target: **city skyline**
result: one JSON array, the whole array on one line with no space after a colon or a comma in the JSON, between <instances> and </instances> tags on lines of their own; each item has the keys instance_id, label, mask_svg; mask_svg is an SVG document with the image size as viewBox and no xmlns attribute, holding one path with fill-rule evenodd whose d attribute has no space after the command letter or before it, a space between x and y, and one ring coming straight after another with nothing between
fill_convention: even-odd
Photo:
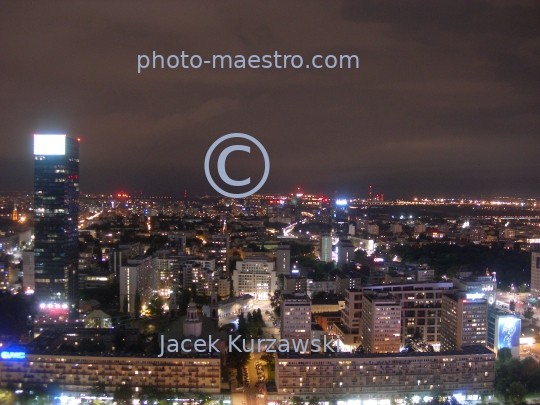
<instances>
[{"instance_id":1,"label":"city skyline","mask_svg":"<svg viewBox=\"0 0 540 405\"><path fill-rule=\"evenodd\" d=\"M170 195L171 187L194 195L215 194L204 176L203 161L208 147L220 136L233 132L244 132L258 138L268 151L272 165L270 176L261 193L295 189L298 185L315 193L357 195L372 184L390 198L407 198L429 193L443 197L469 195L534 197L540 183L535 141L540 122L539 69L534 50L539 31L536 21L539 6L532 2L483 1L440 3L416 1L405 12L394 2L365 2L360 4L349 2L312 2L308 11L298 4L286 3L285 10L262 4L256 9L239 4L214 6L204 3L195 8L182 3L148 7L138 4L127 13L117 3L103 7L95 4L45 6L28 3L7 4L3 16L2 32L8 55L1 68L3 94L0 133L2 167L11 174L0 179L0 190L31 190L31 138L33 133L64 133L81 138L81 190L88 193L143 189L146 195ZM146 69L137 74L137 54L164 54L236 55L297 54L307 59L314 55L358 55L359 69ZM244 168L255 176L259 168L255 157L230 164L233 175Z\"/></svg>"}]
</instances>

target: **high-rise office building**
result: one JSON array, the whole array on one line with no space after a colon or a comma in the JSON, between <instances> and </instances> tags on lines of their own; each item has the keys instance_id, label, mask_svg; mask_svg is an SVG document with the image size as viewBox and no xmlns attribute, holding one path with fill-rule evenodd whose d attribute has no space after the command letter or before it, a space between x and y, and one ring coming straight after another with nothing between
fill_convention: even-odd
<instances>
[{"instance_id":1,"label":"high-rise office building","mask_svg":"<svg viewBox=\"0 0 540 405\"><path fill-rule=\"evenodd\" d=\"M461 350L462 347L477 344L486 345L487 335L488 311L488 300L485 294L477 292L472 293L462 292L448 292L443 295L442 305L441 334L441 351Z\"/></svg>"},{"instance_id":2,"label":"high-rise office building","mask_svg":"<svg viewBox=\"0 0 540 405\"><path fill-rule=\"evenodd\" d=\"M78 207L79 181L79 149L78 140L62 135L34 135L34 221L35 239L34 243L35 263L35 295L40 300L69 302L71 310L75 310L78 304Z\"/></svg>"},{"instance_id":3,"label":"high-rise office building","mask_svg":"<svg viewBox=\"0 0 540 405\"><path fill-rule=\"evenodd\" d=\"M362 343L367 353L399 353L401 340L401 302L389 293L381 293L365 292L363 296L362 305L361 331L362 335Z\"/></svg>"},{"instance_id":4,"label":"high-rise office building","mask_svg":"<svg viewBox=\"0 0 540 405\"><path fill-rule=\"evenodd\" d=\"M276 259L276 275L283 275L287 276L291 274L290 245L282 244L277 246Z\"/></svg>"},{"instance_id":5,"label":"high-rise office building","mask_svg":"<svg viewBox=\"0 0 540 405\"><path fill-rule=\"evenodd\" d=\"M350 222L349 209L347 200L336 200L335 205L332 212L332 223L331 221L332 228L332 232L333 236L341 237L347 235L349 230L349 220Z\"/></svg>"}]
</instances>

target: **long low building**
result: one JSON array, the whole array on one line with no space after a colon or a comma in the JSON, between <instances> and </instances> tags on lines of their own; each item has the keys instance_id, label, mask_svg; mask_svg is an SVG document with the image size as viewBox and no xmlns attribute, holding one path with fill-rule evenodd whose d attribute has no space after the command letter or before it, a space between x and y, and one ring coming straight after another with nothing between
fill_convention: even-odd
<instances>
[{"instance_id":1,"label":"long low building","mask_svg":"<svg viewBox=\"0 0 540 405\"><path fill-rule=\"evenodd\" d=\"M390 403L391 399L398 401L408 397L415 396L452 395L463 400L480 401L482 397L492 396L494 392L495 364L495 354L483 346L475 345L464 347L462 351L427 353L372 354L329 353L306 356L298 353L278 353L276 363L276 393L269 393L270 400L290 400L296 396L306 400L321 398L328 400L375 400L380 404Z\"/></svg>"},{"instance_id":2,"label":"long low building","mask_svg":"<svg viewBox=\"0 0 540 405\"><path fill-rule=\"evenodd\" d=\"M44 386L55 383L62 392L77 394L87 394L93 387L103 384L107 392L113 392L117 387L125 385L132 387L134 396L144 387L157 387L163 390L171 390L175 393L195 393L220 394L221 360L218 353L186 357L169 357L165 358L149 357L140 354L131 356L127 354L117 355L110 353L99 355L66 353L42 354L25 352L23 348L8 348L2 352L0 362L0 387L5 388L11 386L19 388L26 384Z\"/></svg>"}]
</instances>

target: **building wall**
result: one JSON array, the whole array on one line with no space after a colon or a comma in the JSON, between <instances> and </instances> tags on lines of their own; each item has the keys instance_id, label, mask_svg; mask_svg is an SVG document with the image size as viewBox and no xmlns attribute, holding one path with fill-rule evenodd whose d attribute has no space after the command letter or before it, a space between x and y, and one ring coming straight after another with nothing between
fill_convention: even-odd
<instances>
[{"instance_id":1,"label":"building wall","mask_svg":"<svg viewBox=\"0 0 540 405\"><path fill-rule=\"evenodd\" d=\"M335 291L336 287L336 281L334 280L322 281L317 281L309 279L307 281L307 292L310 297L311 295L315 293L321 291L333 293Z\"/></svg>"},{"instance_id":2,"label":"building wall","mask_svg":"<svg viewBox=\"0 0 540 405\"><path fill-rule=\"evenodd\" d=\"M531 294L535 297L540 297L540 252L532 252L531 257Z\"/></svg>"},{"instance_id":3,"label":"building wall","mask_svg":"<svg viewBox=\"0 0 540 405\"><path fill-rule=\"evenodd\" d=\"M59 385L60 390L78 393L86 393L99 383L103 383L108 392L112 392L120 385L130 385L135 393L144 386L156 386L160 389L171 389L175 392L202 392L210 394L220 393L220 358L158 358L77 356L44 355L30 354L23 360L0 360L1 377L0 386L4 388L12 384L17 388L21 383L36 384L46 384L52 381Z\"/></svg>"},{"instance_id":4,"label":"building wall","mask_svg":"<svg viewBox=\"0 0 540 405\"><path fill-rule=\"evenodd\" d=\"M468 293L449 293L443 295L442 310L442 321L441 350L459 350L463 346L474 344L486 345L487 341L488 305L487 299L483 298L473 299L467 298Z\"/></svg>"},{"instance_id":5,"label":"building wall","mask_svg":"<svg viewBox=\"0 0 540 405\"><path fill-rule=\"evenodd\" d=\"M362 315L362 295L364 291L383 292L391 292L393 296L401 302L402 312L402 328L401 333L403 346L407 337L412 337L417 330L421 333L426 342L436 347L440 346L441 336L441 310L443 293L452 290L452 282L400 284L371 286L359 286L355 289L348 290L345 294L345 307L342 313L342 322L349 328L354 328L359 326Z\"/></svg>"},{"instance_id":6,"label":"building wall","mask_svg":"<svg viewBox=\"0 0 540 405\"><path fill-rule=\"evenodd\" d=\"M290 245L279 245L276 252L276 275L290 275L291 271L290 262L291 262L290 257Z\"/></svg>"},{"instance_id":7,"label":"building wall","mask_svg":"<svg viewBox=\"0 0 540 405\"><path fill-rule=\"evenodd\" d=\"M321 255L321 261L324 262L331 262L332 260L332 239L330 235L323 235L321 238L321 249L320 247Z\"/></svg>"},{"instance_id":8,"label":"building wall","mask_svg":"<svg viewBox=\"0 0 540 405\"><path fill-rule=\"evenodd\" d=\"M311 300L304 295L303 297L284 296L281 305L281 337L284 339L309 339L311 335Z\"/></svg>"},{"instance_id":9,"label":"building wall","mask_svg":"<svg viewBox=\"0 0 540 405\"><path fill-rule=\"evenodd\" d=\"M35 282L35 295L38 300L45 301L69 301L72 311L78 306L78 214L79 176L79 146L76 139L65 137L64 143L65 149L61 154L34 149L34 224ZM39 144L37 134L34 139L35 146ZM57 135L58 139L62 139L62 135Z\"/></svg>"},{"instance_id":10,"label":"building wall","mask_svg":"<svg viewBox=\"0 0 540 405\"><path fill-rule=\"evenodd\" d=\"M433 395L434 391L450 395L459 393L471 400L479 400L479 395L494 395L495 354L483 347L476 346L470 350L460 352L387 355L388 356L362 355L352 355L348 353L301 356L294 354L279 354L276 363L276 382L278 399L289 399L296 395L306 399L317 397L327 399L398 399L415 395Z\"/></svg>"},{"instance_id":11,"label":"building wall","mask_svg":"<svg viewBox=\"0 0 540 405\"><path fill-rule=\"evenodd\" d=\"M28 289L35 290L35 271L34 264L35 260L33 251L22 251L23 269L23 287L25 290Z\"/></svg>"},{"instance_id":12,"label":"building wall","mask_svg":"<svg viewBox=\"0 0 540 405\"><path fill-rule=\"evenodd\" d=\"M362 318L361 323L362 345L367 353L399 353L401 340L401 306L400 302L392 297L380 297L376 294L368 294L363 295L362 306Z\"/></svg>"},{"instance_id":13,"label":"building wall","mask_svg":"<svg viewBox=\"0 0 540 405\"><path fill-rule=\"evenodd\" d=\"M248 294L253 296L255 300L268 300L274 293L276 289L277 281L276 273L274 269L274 263L271 259L259 257L249 257L241 261L236 261L236 269L233 274L233 289L237 295L244 295Z\"/></svg>"}]
</instances>

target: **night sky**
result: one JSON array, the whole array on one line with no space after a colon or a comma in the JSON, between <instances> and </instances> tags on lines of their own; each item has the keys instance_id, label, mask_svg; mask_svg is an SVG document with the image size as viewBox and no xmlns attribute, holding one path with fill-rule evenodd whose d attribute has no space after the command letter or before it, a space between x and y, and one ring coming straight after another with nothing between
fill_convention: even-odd
<instances>
[{"instance_id":1,"label":"night sky","mask_svg":"<svg viewBox=\"0 0 540 405\"><path fill-rule=\"evenodd\" d=\"M86 193L142 190L145 195L182 195L185 188L191 196L215 193L204 176L203 161L210 144L223 135L237 131L254 136L267 148L271 163L270 177L261 192L289 192L299 186L307 192L366 197L368 185L386 197L540 196L540 3L536 1L417 0L405 1L374 0L370 1L200 2L47 2L2 1L0 8L0 190L32 191L32 133L63 133L82 138L80 188ZM213 54L300 54L307 63L314 54L358 54L359 69L212 69L209 65L196 69L147 69L137 74L137 55L154 52L167 56L184 52L210 59ZM230 156L227 167L232 178L260 178L260 155L236 152Z\"/></svg>"}]
</instances>

